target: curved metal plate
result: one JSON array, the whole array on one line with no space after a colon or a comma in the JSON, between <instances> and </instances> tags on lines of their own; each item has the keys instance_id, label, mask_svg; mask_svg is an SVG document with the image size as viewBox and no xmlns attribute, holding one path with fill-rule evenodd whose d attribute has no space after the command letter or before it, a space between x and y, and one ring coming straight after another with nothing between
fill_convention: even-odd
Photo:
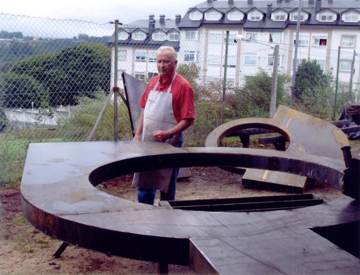
<instances>
[{"instance_id":1,"label":"curved metal plate","mask_svg":"<svg viewBox=\"0 0 360 275\"><path fill-rule=\"evenodd\" d=\"M131 202L105 193L92 186L111 177L152 168L183 166L207 166L240 165L246 167L273 169L324 178L331 184L340 187L342 175L341 164L336 160L301 154L290 155L284 152L235 148L175 148L165 144L155 143L120 142L84 142L82 143L55 143L31 144L28 151L21 187L24 213L27 219L36 227L50 235L71 243L120 256L147 260L181 264L191 264L195 270L216 272L224 274L245 273L320 273L337 271L356 274L360 267L359 260L313 232L311 228L347 223L360 220L360 206L347 197L321 205L289 211L279 211L258 213L229 213L174 210Z\"/></svg>"}]
</instances>

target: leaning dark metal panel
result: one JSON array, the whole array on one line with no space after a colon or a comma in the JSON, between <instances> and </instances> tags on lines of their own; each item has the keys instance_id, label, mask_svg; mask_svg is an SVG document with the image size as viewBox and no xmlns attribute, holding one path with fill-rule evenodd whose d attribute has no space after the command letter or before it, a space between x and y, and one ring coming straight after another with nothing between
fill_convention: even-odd
<instances>
[{"instance_id":1,"label":"leaning dark metal panel","mask_svg":"<svg viewBox=\"0 0 360 275\"><path fill-rule=\"evenodd\" d=\"M141 109L139 105L139 101L141 96L144 91L145 87L145 83L143 81L139 80L124 72L122 74L122 79L123 81L126 98L125 100L127 105L132 131L134 133L136 128L136 124L141 111Z\"/></svg>"}]
</instances>

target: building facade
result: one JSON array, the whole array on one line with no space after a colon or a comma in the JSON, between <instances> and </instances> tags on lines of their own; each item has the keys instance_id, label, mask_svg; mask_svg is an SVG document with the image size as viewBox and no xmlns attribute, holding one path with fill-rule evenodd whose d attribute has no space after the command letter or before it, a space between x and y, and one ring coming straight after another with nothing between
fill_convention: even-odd
<instances>
[{"instance_id":1,"label":"building facade","mask_svg":"<svg viewBox=\"0 0 360 275\"><path fill-rule=\"evenodd\" d=\"M224 76L225 50L228 45L227 62L227 81L229 86L241 86L244 82L246 76L254 75L261 69L269 73L272 71L274 59L273 54L273 47L278 43L280 50L279 72L291 76L295 49L296 28L299 0L284 0L262 1L251 0L235 1L231 0L223 1L208 0L189 9L183 17L178 16L175 20L160 18L152 29L154 18L150 16L147 22L148 28L144 30L140 28L134 31L123 30L134 38L143 30L148 40L144 40L142 51L138 42L134 47L134 42L130 40L119 41L120 51L127 51L128 57L127 62L119 61L119 69L140 77L140 72L147 77L156 72L156 67L153 61L154 47L150 50L148 42L154 40L154 33L164 32L155 37L156 45L174 43L179 52L179 63L195 63L200 69L200 77L199 81L203 84L214 81L220 81ZM335 77L337 70L339 47L340 45L339 78L340 85L345 92L352 79L354 89L359 88L360 78L360 67L359 56L355 54L360 52L360 1L356 0L339 1L333 0L303 0L300 16L300 28L297 59L299 63L302 60L316 60L325 72L330 72ZM229 39L225 40L227 31L229 31ZM144 63L140 68L139 60ZM170 39L172 32L174 41ZM147 54L147 59L143 56Z\"/></svg>"}]
</instances>

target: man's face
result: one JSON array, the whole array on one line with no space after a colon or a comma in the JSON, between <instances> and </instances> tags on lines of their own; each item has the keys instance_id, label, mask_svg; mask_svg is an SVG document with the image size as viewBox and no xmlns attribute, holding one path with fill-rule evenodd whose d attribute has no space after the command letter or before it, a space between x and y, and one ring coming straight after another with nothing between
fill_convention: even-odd
<instances>
[{"instance_id":1,"label":"man's face","mask_svg":"<svg viewBox=\"0 0 360 275\"><path fill-rule=\"evenodd\" d=\"M160 75L161 76L166 76L171 77L173 74L176 68L177 60L173 57L171 53L167 51L161 51L157 56L157 68Z\"/></svg>"}]
</instances>

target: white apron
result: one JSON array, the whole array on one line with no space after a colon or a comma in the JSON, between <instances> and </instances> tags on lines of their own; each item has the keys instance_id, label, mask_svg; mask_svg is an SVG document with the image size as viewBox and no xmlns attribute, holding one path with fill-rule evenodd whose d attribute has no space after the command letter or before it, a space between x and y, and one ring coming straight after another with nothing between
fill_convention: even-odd
<instances>
[{"instance_id":1,"label":"white apron","mask_svg":"<svg viewBox=\"0 0 360 275\"><path fill-rule=\"evenodd\" d=\"M164 92L157 91L159 82L157 82L153 90L150 91L144 110L143 128L142 135L142 141L156 141L151 133L156 130L167 130L174 127L177 123L174 115L172 103L172 95L171 90L173 82L176 76L176 72L169 88ZM168 190L170 179L173 169L162 169L151 171L140 172L134 174L133 182L133 186L137 187L158 189L163 192L167 192ZM174 136L166 141L167 142L173 145L180 139L180 134Z\"/></svg>"}]
</instances>

